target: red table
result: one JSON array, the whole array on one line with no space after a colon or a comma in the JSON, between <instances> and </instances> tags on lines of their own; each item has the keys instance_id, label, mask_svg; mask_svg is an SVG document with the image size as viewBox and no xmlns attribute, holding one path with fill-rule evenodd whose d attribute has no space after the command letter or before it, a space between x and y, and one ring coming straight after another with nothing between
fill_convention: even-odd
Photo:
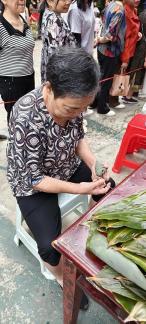
<instances>
[{"instance_id":1,"label":"red table","mask_svg":"<svg viewBox=\"0 0 146 324\"><path fill-rule=\"evenodd\" d=\"M96 302L100 304L114 316L120 323L124 323L124 319L127 315L126 313L115 300L112 294L105 290L99 291L95 288L86 280L86 276L93 276L103 267L103 262L86 251L86 241L88 234L88 228L82 224L90 218L93 212L98 208L106 204L106 205L119 200L124 197L143 190L146 189L146 162L142 166L135 171L122 182L93 208L84 215L70 227L55 241L53 243L54 247L63 254L64 289L63 287L64 320L64 324L76 324L77 319L82 292L81 288L87 292Z\"/></svg>"}]
</instances>

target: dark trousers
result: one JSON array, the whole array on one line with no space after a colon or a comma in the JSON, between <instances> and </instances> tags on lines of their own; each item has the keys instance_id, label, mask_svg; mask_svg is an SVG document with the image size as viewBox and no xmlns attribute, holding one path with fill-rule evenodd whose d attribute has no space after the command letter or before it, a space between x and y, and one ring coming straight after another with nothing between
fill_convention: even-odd
<instances>
[{"instance_id":1,"label":"dark trousers","mask_svg":"<svg viewBox=\"0 0 146 324\"><path fill-rule=\"evenodd\" d=\"M28 226L33 234L38 246L38 251L42 259L46 262L55 267L59 262L61 254L55 250L51 244L52 241L56 239L61 232L61 216L60 209L58 203L58 194L54 194L48 193L40 192L30 196L16 197L19 206L23 216ZM91 170L87 167L85 163L82 162L74 174L69 181L75 183L84 182L88 182L92 181L91 178ZM97 195L92 197L96 202L100 200L104 195ZM114 179L108 179L111 184L111 188L114 188L115 184Z\"/></svg>"},{"instance_id":2,"label":"dark trousers","mask_svg":"<svg viewBox=\"0 0 146 324\"><path fill-rule=\"evenodd\" d=\"M108 78L113 77L114 73L118 72L120 61L119 55L118 57L109 57L102 54L98 51L98 59L101 71L101 80ZM112 83L112 79L104 82L102 82L100 84L100 90L95 99L96 103L95 104L97 108L97 112L101 114L105 114L109 112L109 91L111 87Z\"/></svg>"},{"instance_id":3,"label":"dark trousers","mask_svg":"<svg viewBox=\"0 0 146 324\"><path fill-rule=\"evenodd\" d=\"M30 91L34 89L35 85L34 78L34 73L31 75L26 76L18 77L0 76L0 93L4 102L9 102L4 104L5 108L7 112L7 121L9 122L10 115L12 108L16 101Z\"/></svg>"}]
</instances>

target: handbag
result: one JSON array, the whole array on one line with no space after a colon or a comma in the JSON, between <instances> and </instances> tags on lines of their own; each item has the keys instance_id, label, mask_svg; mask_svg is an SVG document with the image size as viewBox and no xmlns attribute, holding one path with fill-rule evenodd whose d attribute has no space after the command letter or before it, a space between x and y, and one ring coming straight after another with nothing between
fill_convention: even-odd
<instances>
[{"instance_id":1,"label":"handbag","mask_svg":"<svg viewBox=\"0 0 146 324\"><path fill-rule=\"evenodd\" d=\"M123 75L121 70L121 74L115 74L113 78L112 86L109 93L112 96L127 96L128 92L129 92L130 84L130 76L125 74L124 73Z\"/></svg>"}]
</instances>

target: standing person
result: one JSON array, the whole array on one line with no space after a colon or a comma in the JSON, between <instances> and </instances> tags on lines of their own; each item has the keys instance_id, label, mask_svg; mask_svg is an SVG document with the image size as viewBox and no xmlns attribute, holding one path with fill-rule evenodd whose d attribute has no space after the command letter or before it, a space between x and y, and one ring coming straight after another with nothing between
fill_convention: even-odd
<instances>
[{"instance_id":1,"label":"standing person","mask_svg":"<svg viewBox=\"0 0 146 324\"><path fill-rule=\"evenodd\" d=\"M130 73L131 85L131 98L133 102L133 99L136 103L136 99L137 98L133 97L133 93L137 93L137 95L139 91L142 87L144 79L145 71L144 66L145 68L146 54L146 9L143 9L139 15L139 20L140 20L142 36L140 40L137 42L135 52L133 57L131 61L130 68L131 70L135 70L141 68L141 70Z\"/></svg>"},{"instance_id":2,"label":"standing person","mask_svg":"<svg viewBox=\"0 0 146 324\"><path fill-rule=\"evenodd\" d=\"M21 15L25 9L25 2L22 0L1 0L3 7L2 13L0 16L0 93L4 102L9 102L5 104L5 108L7 112L7 119L9 123L9 120L11 111L14 104L18 99L28 92L34 89L34 80L33 57L34 41L30 29L28 25Z\"/></svg>"},{"instance_id":3,"label":"standing person","mask_svg":"<svg viewBox=\"0 0 146 324\"><path fill-rule=\"evenodd\" d=\"M86 50L89 54L93 53L94 44L94 40L95 20L95 15L94 11L93 2L92 0L78 0L74 2L71 5L67 14L67 20L72 33L73 33L76 39L77 43L78 46L81 47Z\"/></svg>"},{"instance_id":4,"label":"standing person","mask_svg":"<svg viewBox=\"0 0 146 324\"><path fill-rule=\"evenodd\" d=\"M126 28L125 43L124 50L121 55L122 67L127 72L138 67L135 60L134 59L137 42L141 39L142 35L140 32L140 22L139 18L137 14L137 8L140 2L140 0L126 0L126 2L124 5L126 20ZM123 97L123 102L128 104L132 104L137 103L138 100L132 96L133 94L133 90L131 86L129 92L127 96ZM143 52L143 45L141 49ZM141 44L139 45L143 44L143 39ZM144 58L143 60L143 65L144 63ZM141 53L137 55L141 55Z\"/></svg>"},{"instance_id":5,"label":"standing person","mask_svg":"<svg viewBox=\"0 0 146 324\"><path fill-rule=\"evenodd\" d=\"M106 79L112 77L117 71L120 65L120 55L124 48L125 26L125 15L123 6L122 1L111 1L105 9L103 19L103 27L100 35L97 40L97 44L98 58L101 69L101 79ZM111 87L112 83L112 79L101 83L101 88L99 93L94 103L93 104L94 108L97 107L97 112L100 114L104 114L107 116L111 117L115 115L115 112L112 110L110 110L109 103L109 91Z\"/></svg>"},{"instance_id":6,"label":"standing person","mask_svg":"<svg viewBox=\"0 0 146 324\"><path fill-rule=\"evenodd\" d=\"M88 105L92 102L97 91L99 79L99 68L93 57L82 49L78 48L61 48L49 57L46 73L47 82L39 88L34 90L22 98L16 103L10 118L9 133L9 141L7 150L8 164L8 179L12 190L27 224L31 230L37 243L40 256L48 268L54 275L61 286L63 285L63 276L61 260L61 255L53 247L51 243L61 232L61 215L58 203L58 193L86 194L91 194L95 203L105 195L115 184L113 180L108 178L106 173L104 178L100 178L96 176L95 165L96 159L90 150L84 138L84 134L82 122L83 119L82 114Z\"/></svg>"},{"instance_id":7,"label":"standing person","mask_svg":"<svg viewBox=\"0 0 146 324\"><path fill-rule=\"evenodd\" d=\"M46 4L46 5L42 20L42 40L43 44L41 56L41 76L42 82L46 82L46 69L49 57L50 57L55 49L59 47L68 46L75 46L75 39L73 35L71 33L67 24L64 20L61 15L61 13L65 13L67 12L72 1L73 0L45 0Z\"/></svg>"}]
</instances>

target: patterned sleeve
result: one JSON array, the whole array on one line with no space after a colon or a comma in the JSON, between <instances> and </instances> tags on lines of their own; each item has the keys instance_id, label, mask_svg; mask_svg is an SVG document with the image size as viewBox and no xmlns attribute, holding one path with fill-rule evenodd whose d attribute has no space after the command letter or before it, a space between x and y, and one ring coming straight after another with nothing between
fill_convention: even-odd
<instances>
[{"instance_id":1,"label":"patterned sleeve","mask_svg":"<svg viewBox=\"0 0 146 324\"><path fill-rule=\"evenodd\" d=\"M13 121L13 114L10 122L9 133L9 143L7 152L9 165L9 169L15 170L16 174L16 178L20 178L23 179L23 183L25 183L27 188L32 188L32 185L37 183L41 181L44 176L43 161L46 150L47 140L45 129L42 125L40 120L37 115L34 122L31 116L24 115L18 119L18 120L14 118L14 124ZM20 103L22 109L22 100ZM18 106L16 110L20 107Z\"/></svg>"},{"instance_id":2,"label":"patterned sleeve","mask_svg":"<svg viewBox=\"0 0 146 324\"><path fill-rule=\"evenodd\" d=\"M46 21L46 26L43 37L45 42L48 49L48 53L51 54L52 54L53 50L54 50L59 47L62 47L64 44L64 40L65 36L64 31L62 27L62 17L58 17L57 15L53 14L51 15L50 15Z\"/></svg>"},{"instance_id":3,"label":"patterned sleeve","mask_svg":"<svg viewBox=\"0 0 146 324\"><path fill-rule=\"evenodd\" d=\"M123 16L123 11L119 11L111 13L111 18L109 23L104 33L104 36L109 37L113 36L112 41L116 41L117 39L117 38L119 31L121 23Z\"/></svg>"}]
</instances>

